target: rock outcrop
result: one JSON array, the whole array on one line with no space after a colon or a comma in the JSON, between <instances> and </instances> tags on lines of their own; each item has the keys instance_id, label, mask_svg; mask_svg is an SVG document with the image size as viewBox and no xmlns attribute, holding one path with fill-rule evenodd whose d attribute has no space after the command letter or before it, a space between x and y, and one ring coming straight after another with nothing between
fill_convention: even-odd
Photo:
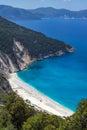
<instances>
[{"instance_id":1,"label":"rock outcrop","mask_svg":"<svg viewBox=\"0 0 87 130\"><path fill-rule=\"evenodd\" d=\"M21 26L15 24L1 17L0 18L0 70L7 74L7 73L11 73L19 71L24 69L31 63L38 60L42 60L44 58L55 56L59 56L65 54L63 53L72 52L74 51L73 47L61 41L60 41L46 37L44 34L33 31L29 29L27 29Z\"/></svg>"}]
</instances>

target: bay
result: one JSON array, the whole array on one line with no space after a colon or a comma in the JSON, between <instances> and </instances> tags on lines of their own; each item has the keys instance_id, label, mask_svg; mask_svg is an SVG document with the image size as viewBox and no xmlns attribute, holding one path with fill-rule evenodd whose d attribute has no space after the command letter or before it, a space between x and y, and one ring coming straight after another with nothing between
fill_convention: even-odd
<instances>
[{"instance_id":1,"label":"bay","mask_svg":"<svg viewBox=\"0 0 87 130\"><path fill-rule=\"evenodd\" d=\"M26 71L22 71L18 73L18 76L24 81L30 84L34 87L39 91L48 96L54 100L71 109L72 110L76 110L78 102L81 101L82 98L87 98L87 20L79 19L52 19L48 18L50 19L34 20L15 20L14 22L25 27L30 28L36 31L41 32L48 36L49 37L60 40L64 41L67 43L71 44L76 50L74 53L66 54L60 57L54 57L42 60L32 64Z\"/></svg>"}]
</instances>

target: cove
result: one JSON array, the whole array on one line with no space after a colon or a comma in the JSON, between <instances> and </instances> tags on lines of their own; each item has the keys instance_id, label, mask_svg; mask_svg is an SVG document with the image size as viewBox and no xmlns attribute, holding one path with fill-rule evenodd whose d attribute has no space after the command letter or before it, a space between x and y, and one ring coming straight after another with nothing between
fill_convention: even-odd
<instances>
[{"instance_id":1,"label":"cove","mask_svg":"<svg viewBox=\"0 0 87 130\"><path fill-rule=\"evenodd\" d=\"M87 20L77 19L45 19L41 20L30 20L32 21L27 20L23 20L15 21L16 23L26 27L43 33L49 37L50 37L64 41L70 44L77 49L76 50L74 53L69 53L64 55L60 57L54 57L42 60L32 64L33 65L29 66L27 70L22 71L18 73L18 76L24 81L28 83L34 87L39 91L56 101L65 106L73 110L76 110L77 104L83 98L87 98Z\"/></svg>"}]
</instances>

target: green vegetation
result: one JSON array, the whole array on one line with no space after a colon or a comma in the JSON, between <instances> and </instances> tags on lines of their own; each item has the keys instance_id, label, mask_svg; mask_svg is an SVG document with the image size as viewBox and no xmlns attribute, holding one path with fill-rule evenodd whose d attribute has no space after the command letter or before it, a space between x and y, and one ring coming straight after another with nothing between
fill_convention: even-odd
<instances>
[{"instance_id":1,"label":"green vegetation","mask_svg":"<svg viewBox=\"0 0 87 130\"><path fill-rule=\"evenodd\" d=\"M6 78L1 74L0 75L0 130L87 130L87 99L82 100L82 102L78 104L78 107L74 115L65 119L63 119L59 117L54 115L50 115L46 113L37 111L32 107L24 102L22 98L19 97L16 93L12 92L11 88ZM38 32L33 31L17 25L6 20L0 17L0 52L2 52L4 57L4 54L8 55L14 64L16 64L16 59L17 61L15 54L13 50L14 42L14 40L21 42L21 43L24 47L28 49L29 54L31 57L32 58L36 58L38 59L51 54L56 55L56 51L57 52L60 50L67 52L67 49L65 48L70 48L72 47L68 45L63 42L51 39L52 38L47 38L46 36L41 33L36 33ZM7 61L3 61L7 64L9 62ZM1 63L0 65L1 67Z\"/></svg>"},{"instance_id":2,"label":"green vegetation","mask_svg":"<svg viewBox=\"0 0 87 130\"><path fill-rule=\"evenodd\" d=\"M66 124L65 122L64 130L87 130L87 99L83 99L81 103L78 104L78 107L75 113L72 117L66 119Z\"/></svg>"},{"instance_id":3,"label":"green vegetation","mask_svg":"<svg viewBox=\"0 0 87 130\"><path fill-rule=\"evenodd\" d=\"M83 99L78 105L78 107L74 115L65 119L62 119L62 118L55 115L50 115L46 113L38 111L37 111L32 107L24 102L22 98L19 97L16 93L12 92L11 88L8 82L4 76L2 75L0 75L0 130L87 130L87 99Z\"/></svg>"},{"instance_id":4,"label":"green vegetation","mask_svg":"<svg viewBox=\"0 0 87 130\"><path fill-rule=\"evenodd\" d=\"M4 105L5 106L0 106L0 130L87 130L87 100L85 99L83 99L81 103L78 104L78 107L74 115L65 119L62 119L62 118L55 115L49 115L49 114L37 111L32 107L24 102L22 98L19 97L16 93L12 92L6 96L6 101Z\"/></svg>"},{"instance_id":5,"label":"green vegetation","mask_svg":"<svg viewBox=\"0 0 87 130\"><path fill-rule=\"evenodd\" d=\"M25 103L22 98L21 98L16 94L13 92L12 92L8 94L6 98L6 102L4 106L0 107L0 130L2 129L3 130L8 130L9 127L9 130L37 130L47 130L51 127L52 129L61 127L63 124L63 119L61 119L61 118L54 115L53 116L48 114L44 113L34 110L35 109ZM12 129L13 128L15 129Z\"/></svg>"},{"instance_id":6,"label":"green vegetation","mask_svg":"<svg viewBox=\"0 0 87 130\"><path fill-rule=\"evenodd\" d=\"M69 52L71 49L73 52L73 48L69 45L64 43L64 42L49 38L44 35L44 34L37 32L31 30L18 25L7 20L1 17L0 18L0 59L1 57L0 66L0 70L1 68L3 72L4 70L11 73L12 72L19 71L25 68L29 64L29 60L27 60L27 56L28 58L29 56L30 60L35 61L43 59L45 57L53 56L57 56L59 55L59 51L62 51L64 53Z\"/></svg>"},{"instance_id":7,"label":"green vegetation","mask_svg":"<svg viewBox=\"0 0 87 130\"><path fill-rule=\"evenodd\" d=\"M46 56L50 54L52 54L56 55L56 51L57 52L60 50L64 50L62 51L67 52L66 46L67 48L71 48L71 46L66 44L63 42L49 38L48 38L44 35L41 33L33 31L29 29L23 28L25 27L20 26L8 21L5 19L1 17L0 18L0 51L1 51L7 54L11 57L11 60L15 61L16 59L14 52L13 53L14 40L21 42L21 43L24 47L28 49L29 54L31 58L40 58Z\"/></svg>"},{"instance_id":8,"label":"green vegetation","mask_svg":"<svg viewBox=\"0 0 87 130\"><path fill-rule=\"evenodd\" d=\"M40 114L39 114L33 117L29 118L28 119L24 124L23 126L23 130L30 130L28 129L33 130L41 130L39 129L44 130L52 130L50 129L55 130L57 129L55 128L60 128L63 124L63 119L62 119L59 117L52 115L54 116L42 113Z\"/></svg>"}]
</instances>

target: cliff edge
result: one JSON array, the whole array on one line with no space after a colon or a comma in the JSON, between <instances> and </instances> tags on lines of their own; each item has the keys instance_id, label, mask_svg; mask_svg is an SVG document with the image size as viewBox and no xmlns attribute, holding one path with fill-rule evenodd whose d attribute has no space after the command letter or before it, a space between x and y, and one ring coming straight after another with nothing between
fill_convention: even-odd
<instances>
[{"instance_id":1,"label":"cliff edge","mask_svg":"<svg viewBox=\"0 0 87 130\"><path fill-rule=\"evenodd\" d=\"M7 20L1 17L0 18L0 70L4 71L2 72L11 73L16 72L24 69L25 68L31 63L38 60L42 60L41 59L53 56L59 56L65 54L63 53L72 52L74 51L74 48L71 46L65 43L64 42L49 38L43 34L38 32L36 32L18 25Z\"/></svg>"}]
</instances>

